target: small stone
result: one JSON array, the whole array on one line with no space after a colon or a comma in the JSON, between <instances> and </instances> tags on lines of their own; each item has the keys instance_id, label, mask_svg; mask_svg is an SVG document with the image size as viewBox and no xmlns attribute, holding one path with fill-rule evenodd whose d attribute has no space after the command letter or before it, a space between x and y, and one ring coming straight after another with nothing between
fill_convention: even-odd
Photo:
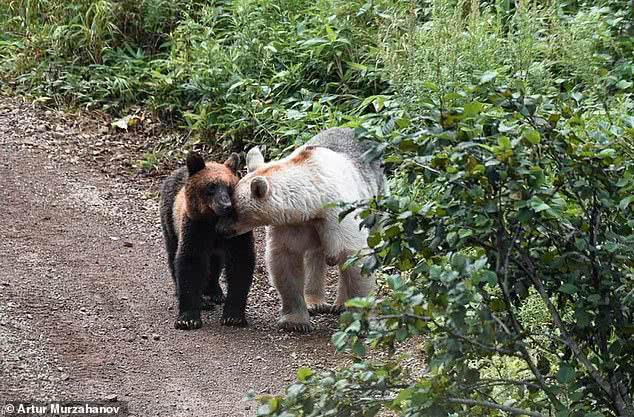
<instances>
[{"instance_id":1,"label":"small stone","mask_svg":"<svg viewBox=\"0 0 634 417\"><path fill-rule=\"evenodd\" d=\"M69 379L69 375L65 373L62 373L60 377L61 380L63 381L67 381Z\"/></svg>"},{"instance_id":2,"label":"small stone","mask_svg":"<svg viewBox=\"0 0 634 417\"><path fill-rule=\"evenodd\" d=\"M155 333L153 334L152 335L153 340L157 341L160 340L160 335Z\"/></svg>"},{"instance_id":3,"label":"small stone","mask_svg":"<svg viewBox=\"0 0 634 417\"><path fill-rule=\"evenodd\" d=\"M145 335L141 335L141 339L147 340L148 338L148 336L144 334Z\"/></svg>"},{"instance_id":4,"label":"small stone","mask_svg":"<svg viewBox=\"0 0 634 417\"><path fill-rule=\"evenodd\" d=\"M115 394L110 394L104 397L105 401L112 402L116 402L118 400L118 396Z\"/></svg>"},{"instance_id":5,"label":"small stone","mask_svg":"<svg viewBox=\"0 0 634 417\"><path fill-rule=\"evenodd\" d=\"M128 241L124 241L123 244L124 247L128 247L129 248L133 247L133 243Z\"/></svg>"}]
</instances>

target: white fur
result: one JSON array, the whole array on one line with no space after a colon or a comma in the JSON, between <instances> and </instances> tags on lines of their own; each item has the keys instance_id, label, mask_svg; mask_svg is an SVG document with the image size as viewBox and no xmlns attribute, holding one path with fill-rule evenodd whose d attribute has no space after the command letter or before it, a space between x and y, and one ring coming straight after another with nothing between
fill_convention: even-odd
<instances>
[{"instance_id":1,"label":"white fur","mask_svg":"<svg viewBox=\"0 0 634 417\"><path fill-rule=\"evenodd\" d=\"M234 195L238 221L235 228L239 234L258 226L267 225L267 242L266 261L271 280L282 297L282 313L281 324L310 323L304 296L311 306L324 303L323 280L324 262L333 265L341 265L350 256L366 247L367 232L359 227L359 221L353 213L338 221L339 208L324 208L328 204L341 201L350 202L367 199L376 195L378 189L365 179L355 164L344 154L322 147L315 147L310 150L310 157L300 163L289 162L306 147L300 147L284 159L266 164L259 150L255 148L248 152L247 161L249 173L237 184ZM359 269L354 267L341 272L336 304L342 305L348 298L367 295L372 287L372 279L361 276ZM276 166L282 167L263 176L266 193L262 199L254 196L251 184L262 170Z\"/></svg>"},{"instance_id":2,"label":"white fur","mask_svg":"<svg viewBox=\"0 0 634 417\"><path fill-rule=\"evenodd\" d=\"M247 154L246 159L247 171L250 172L254 171L258 166L264 165L264 158L259 148L254 146Z\"/></svg>"}]
</instances>

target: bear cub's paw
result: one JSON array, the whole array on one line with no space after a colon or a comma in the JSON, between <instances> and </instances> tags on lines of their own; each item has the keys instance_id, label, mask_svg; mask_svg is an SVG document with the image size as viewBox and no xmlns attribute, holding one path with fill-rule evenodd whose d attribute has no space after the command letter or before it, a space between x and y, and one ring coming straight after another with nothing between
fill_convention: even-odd
<instances>
[{"instance_id":1,"label":"bear cub's paw","mask_svg":"<svg viewBox=\"0 0 634 417\"><path fill-rule=\"evenodd\" d=\"M202 327L202 321L200 315L200 311L187 311L179 313L178 317L174 324L175 329L182 330L191 330L198 329Z\"/></svg>"}]
</instances>

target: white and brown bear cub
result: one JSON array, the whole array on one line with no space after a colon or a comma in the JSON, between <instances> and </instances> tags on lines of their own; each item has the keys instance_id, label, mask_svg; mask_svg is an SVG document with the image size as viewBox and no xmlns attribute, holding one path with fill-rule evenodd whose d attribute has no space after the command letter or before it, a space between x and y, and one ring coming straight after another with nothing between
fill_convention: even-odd
<instances>
[{"instance_id":1,"label":"white and brown bear cub","mask_svg":"<svg viewBox=\"0 0 634 417\"><path fill-rule=\"evenodd\" d=\"M237 218L235 223L226 225L227 234L242 234L258 226L267 225L266 262L270 277L281 297L282 309L279 324L284 330L304 332L311 330L309 313L338 311L349 298L368 295L374 284L372 277L364 277L357 266L343 270L341 266L347 258L367 246L367 231L359 228L359 220L352 213L339 222L338 215L341 209L324 207L330 203L341 201L350 202L367 199L387 191L381 161L367 162L364 155L373 144L368 141L358 141L351 129L333 128L320 133L282 160L266 163L258 148L251 149L247 156L248 174L240 180L234 191L234 202ZM326 264L340 266L340 275L335 306L325 304L324 278Z\"/></svg>"}]
</instances>

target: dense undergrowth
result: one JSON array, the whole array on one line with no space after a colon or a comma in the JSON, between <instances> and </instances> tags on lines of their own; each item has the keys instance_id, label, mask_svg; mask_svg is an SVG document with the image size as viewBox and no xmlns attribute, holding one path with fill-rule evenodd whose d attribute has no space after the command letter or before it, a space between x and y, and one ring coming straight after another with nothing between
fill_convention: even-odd
<instances>
[{"instance_id":1,"label":"dense undergrowth","mask_svg":"<svg viewBox=\"0 0 634 417\"><path fill-rule=\"evenodd\" d=\"M443 415L634 416L634 279L632 275L634 244L634 101L633 8L628 1L338 0L263 0L219 1L181 0L99 1L4 0L0 13L0 77L4 89L53 105L106 110L121 118L139 106L156 114L164 123L192 132L190 143L204 141L223 151L263 144L274 158L325 127L346 125L377 141L376 154L385 156L393 196L359 203L365 226L375 227L368 241L370 250L359 258L366 270L378 272L384 295L351 301L332 343L355 358L351 367L323 374L300 368L297 381L282 396L262 397L258 416L372 416L387 410L401 416ZM165 142L148 159L159 162L177 146ZM389 361L368 360L367 354L376 349L394 354Z\"/></svg>"}]
</instances>

